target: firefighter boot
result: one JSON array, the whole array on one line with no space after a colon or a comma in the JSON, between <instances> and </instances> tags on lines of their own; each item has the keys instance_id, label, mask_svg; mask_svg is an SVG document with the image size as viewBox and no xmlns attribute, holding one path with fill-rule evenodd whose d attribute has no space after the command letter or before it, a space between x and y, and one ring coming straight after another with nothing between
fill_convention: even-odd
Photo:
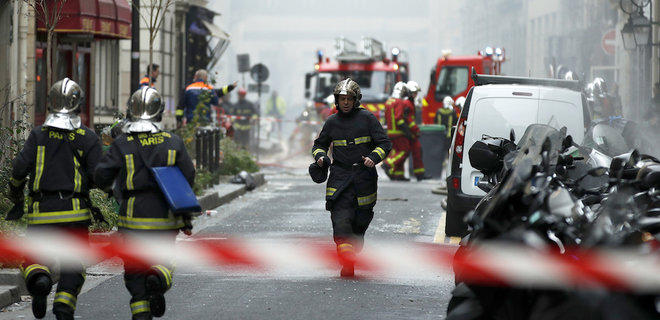
<instances>
[{"instance_id":1,"label":"firefighter boot","mask_svg":"<svg viewBox=\"0 0 660 320\"><path fill-rule=\"evenodd\" d=\"M70 313L62 311L55 311L53 312L57 320L74 320L74 316L73 313Z\"/></svg>"},{"instance_id":2,"label":"firefighter boot","mask_svg":"<svg viewBox=\"0 0 660 320\"><path fill-rule=\"evenodd\" d=\"M354 277L354 267L356 256L353 245L349 243L342 243L337 246L339 260L342 266L342 268L340 272L340 276L348 278Z\"/></svg>"},{"instance_id":3,"label":"firefighter boot","mask_svg":"<svg viewBox=\"0 0 660 320\"><path fill-rule=\"evenodd\" d=\"M32 296L32 311L35 318L40 319L44 317L46 313L47 305L47 297L51 290L52 286L52 282L51 278L47 275L43 274L38 274L26 284L30 293Z\"/></svg>"},{"instance_id":4,"label":"firefighter boot","mask_svg":"<svg viewBox=\"0 0 660 320\"><path fill-rule=\"evenodd\" d=\"M162 283L158 276L153 274L149 274L146 279L146 287L149 298L148 297L151 314L155 317L161 317L165 314L166 306L165 299L163 294L164 292Z\"/></svg>"}]
</instances>

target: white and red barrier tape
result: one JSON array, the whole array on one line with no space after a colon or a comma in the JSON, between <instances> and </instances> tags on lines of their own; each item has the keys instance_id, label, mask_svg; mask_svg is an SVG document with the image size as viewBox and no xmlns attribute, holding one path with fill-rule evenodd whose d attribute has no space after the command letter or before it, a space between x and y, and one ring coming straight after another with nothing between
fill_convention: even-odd
<instances>
[{"instance_id":1,"label":"white and red barrier tape","mask_svg":"<svg viewBox=\"0 0 660 320\"><path fill-rule=\"evenodd\" d=\"M578 288L606 288L614 290L641 292L660 292L660 251L657 245L653 248L648 247L646 251L616 249L588 251L574 251L562 254L506 244L490 243L463 250L455 257L456 246L405 242L381 242L369 241L364 251L358 255L356 266L358 274L389 278L406 277L413 275L447 275L453 271L461 281L491 285L567 289ZM81 261L88 266L113 257L121 257L126 264L147 266L175 260L177 268L186 267L213 267L246 269L251 272L318 272L322 270L337 269L338 262L333 241L314 238L306 238L255 240L197 237L182 238L174 246L171 240L124 238L117 236L108 237L106 244L89 246L86 236L63 233L31 233L28 237L0 238L0 262L17 261L24 257L34 261L58 259L63 266Z\"/></svg>"},{"instance_id":2,"label":"white and red barrier tape","mask_svg":"<svg viewBox=\"0 0 660 320\"><path fill-rule=\"evenodd\" d=\"M228 115L224 114L226 115L222 115L222 117L227 117L236 120L257 119L266 120L264 121L271 122L291 122L309 124L315 125L319 125L323 123L324 122L314 121L300 121L294 120L280 119L272 117L252 117L244 116Z\"/></svg>"}]
</instances>

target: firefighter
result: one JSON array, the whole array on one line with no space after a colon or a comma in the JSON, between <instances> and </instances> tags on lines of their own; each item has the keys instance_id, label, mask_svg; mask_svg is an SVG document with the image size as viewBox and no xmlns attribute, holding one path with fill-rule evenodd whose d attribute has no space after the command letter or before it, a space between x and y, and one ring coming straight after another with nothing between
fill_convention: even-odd
<instances>
[{"instance_id":1,"label":"firefighter","mask_svg":"<svg viewBox=\"0 0 660 320\"><path fill-rule=\"evenodd\" d=\"M102 153L100 140L94 131L82 125L79 115L84 98L84 93L79 85L66 77L52 86L48 94L49 104L49 114L42 126L35 127L31 132L23 148L14 160L9 194L14 203L21 208L18 218L23 214L22 208L24 203L23 192L27 176L30 175L28 206L28 237L30 232L49 231L63 231L81 233L85 238L92 214L88 191L94 185L93 170L99 161ZM27 259L21 265L27 288L32 298L32 310L35 317L39 319L45 317L48 296L53 283L50 269L52 261L34 261ZM57 319L74 319L77 296L85 280L85 270L83 264L79 263L62 269L53 304L53 311Z\"/></svg>"},{"instance_id":2,"label":"firefighter","mask_svg":"<svg viewBox=\"0 0 660 320\"><path fill-rule=\"evenodd\" d=\"M247 93L243 87L238 90L238 100L234 106L233 105L232 115L238 117L233 124L234 130L234 138L237 143L249 150L252 124L256 119L257 115L256 109L253 103L249 101L245 98Z\"/></svg>"},{"instance_id":3,"label":"firefighter","mask_svg":"<svg viewBox=\"0 0 660 320\"><path fill-rule=\"evenodd\" d=\"M286 104L283 98L279 96L277 91L273 91L270 98L266 101L265 106L265 111L266 115L275 118L275 120L278 132L278 139L281 139L282 133L282 122L284 115L286 111Z\"/></svg>"},{"instance_id":4,"label":"firefighter","mask_svg":"<svg viewBox=\"0 0 660 320\"><path fill-rule=\"evenodd\" d=\"M415 104L418 95L421 90L421 88L417 82L413 81L408 81L406 85L408 93L408 101L410 102L407 106L407 112L404 112L407 119L406 122L410 129L412 136L410 139L410 147L412 156L413 168L413 172L411 175L416 177L417 181L420 181L424 179L425 171L422 155L422 151L421 144L419 140L420 130L416 120L416 109Z\"/></svg>"},{"instance_id":5,"label":"firefighter","mask_svg":"<svg viewBox=\"0 0 660 320\"><path fill-rule=\"evenodd\" d=\"M445 129L445 133L442 137L441 142L442 157L441 162L443 162L447 159L452 137L454 130L454 126L456 125L460 112L461 107L455 106L454 101L450 96L446 96L443 100L443 107L438 109L436 113L436 123L439 124L444 125ZM458 109L458 115L456 114Z\"/></svg>"},{"instance_id":6,"label":"firefighter","mask_svg":"<svg viewBox=\"0 0 660 320\"><path fill-rule=\"evenodd\" d=\"M140 80L139 85L140 89L142 87L155 87L155 84L159 75L159 65L157 64L151 64L151 68L147 68L147 72L144 77Z\"/></svg>"},{"instance_id":7,"label":"firefighter","mask_svg":"<svg viewBox=\"0 0 660 320\"><path fill-rule=\"evenodd\" d=\"M164 104L161 96L154 88L144 87L135 92L131 97L127 112L128 122L125 127L125 133L114 140L108 152L103 158L95 170L95 178L101 188L108 189L114 182L120 189L114 196L119 197L120 209L118 223L120 233L127 238L136 239L149 239L156 238L173 245L179 229L189 235L192 228L188 215L173 215L158 185L149 168L164 166L177 166L191 186L194 181L194 167L181 138L174 134L161 130L158 124L161 120ZM126 287L131 295L130 304L133 319L149 319L162 316L165 311L164 293L171 287L173 279L173 267L167 262L153 266L130 264L125 260L124 267L125 271L124 278Z\"/></svg>"},{"instance_id":8,"label":"firefighter","mask_svg":"<svg viewBox=\"0 0 660 320\"><path fill-rule=\"evenodd\" d=\"M398 82L394 87L391 97L385 102L385 119L387 126L387 134L392 143L392 150L383 163L383 168L387 176L392 180L398 180L407 181L404 175L403 165L410 152L410 140L413 134L406 122L405 110L409 108L408 101L403 99L409 95L405 82Z\"/></svg>"},{"instance_id":9,"label":"firefighter","mask_svg":"<svg viewBox=\"0 0 660 320\"><path fill-rule=\"evenodd\" d=\"M336 85L334 92L338 113L329 117L314 143L312 154L318 166L323 167L330 161L327 156L328 148L333 144L333 157L326 189L326 207L331 213L334 240L342 267L340 275L344 277L352 277L354 273L355 254L361 250L365 233L373 217L373 210L377 197L377 174L375 165L384 159L391 148L391 143L379 122L372 113L360 107L361 94L359 84L348 77Z\"/></svg>"},{"instance_id":10,"label":"firefighter","mask_svg":"<svg viewBox=\"0 0 660 320\"><path fill-rule=\"evenodd\" d=\"M213 86L208 84L208 71L201 69L196 71L194 78L192 83L186 87L183 96L183 101L177 109L175 113L178 127L182 126L184 115L187 123L192 122L194 117L196 108L200 102L200 97L204 94L208 94L208 100L204 104L204 109L201 114L203 118L198 120L205 122L211 122L212 118L212 110L219 108L219 99L230 92L237 86L237 81L231 84L223 87L222 90L214 90Z\"/></svg>"}]
</instances>

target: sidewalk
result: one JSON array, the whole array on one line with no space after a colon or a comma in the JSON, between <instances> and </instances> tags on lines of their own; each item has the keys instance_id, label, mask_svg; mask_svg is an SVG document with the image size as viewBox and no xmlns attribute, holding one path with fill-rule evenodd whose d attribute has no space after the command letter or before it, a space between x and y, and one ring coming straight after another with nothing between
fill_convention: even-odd
<instances>
[{"instance_id":1,"label":"sidewalk","mask_svg":"<svg viewBox=\"0 0 660 320\"><path fill-rule=\"evenodd\" d=\"M202 214L207 210L214 209L227 203L243 195L248 192L244 184L233 184L228 182L228 179L221 179L222 182L205 191L204 195L198 197L199 202L202 207ZM18 269L0 269L0 309L4 308L18 302L21 302L21 296L29 295L26 289L21 273ZM98 233L90 234L90 242L97 244L103 243L106 238L116 231L112 231L107 233ZM262 186L266 182L264 173L253 174L257 187Z\"/></svg>"}]
</instances>

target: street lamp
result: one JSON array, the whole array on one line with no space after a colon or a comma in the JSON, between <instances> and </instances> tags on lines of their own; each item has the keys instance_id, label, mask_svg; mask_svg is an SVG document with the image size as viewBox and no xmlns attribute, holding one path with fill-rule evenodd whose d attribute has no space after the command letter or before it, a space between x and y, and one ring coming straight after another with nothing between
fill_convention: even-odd
<instances>
[{"instance_id":1,"label":"street lamp","mask_svg":"<svg viewBox=\"0 0 660 320\"><path fill-rule=\"evenodd\" d=\"M631 17L630 15L628 20L624 25L621 31L622 38L624 47L624 49L630 51L635 50L637 45L635 40L633 23L632 16Z\"/></svg>"},{"instance_id":2,"label":"street lamp","mask_svg":"<svg viewBox=\"0 0 660 320\"><path fill-rule=\"evenodd\" d=\"M640 12L633 18L633 30L634 38L635 42L638 47L643 47L648 45L650 41L651 33L651 24L649 20Z\"/></svg>"}]
</instances>

